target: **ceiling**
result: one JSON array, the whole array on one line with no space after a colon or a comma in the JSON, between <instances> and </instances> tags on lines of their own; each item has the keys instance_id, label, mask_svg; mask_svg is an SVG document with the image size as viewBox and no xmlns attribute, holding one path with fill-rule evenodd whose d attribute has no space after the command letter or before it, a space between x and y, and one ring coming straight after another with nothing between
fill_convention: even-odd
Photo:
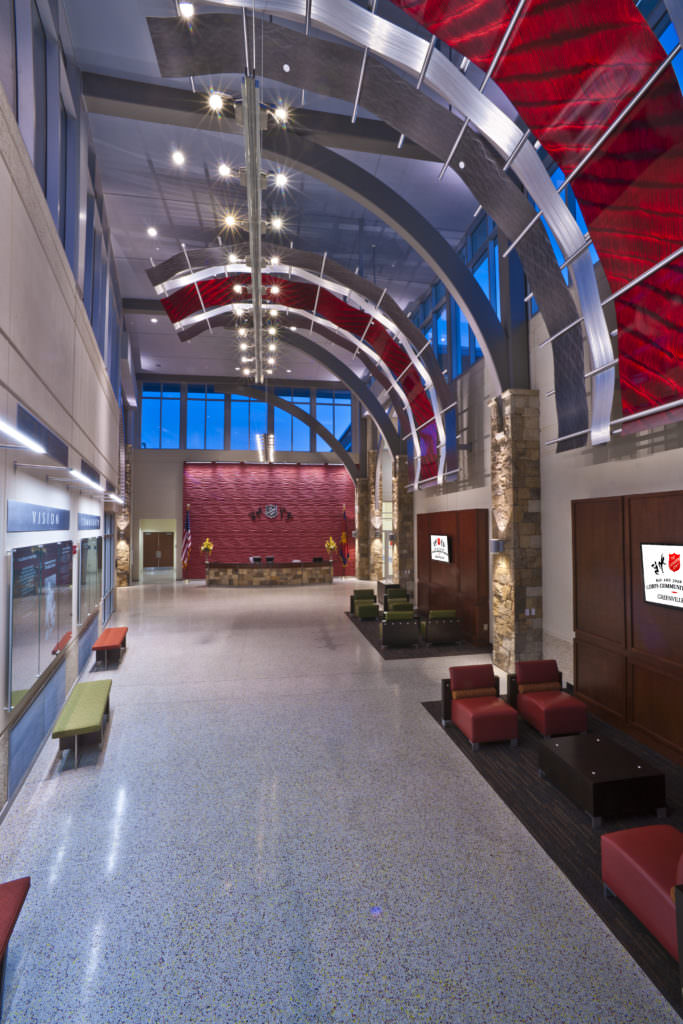
<instances>
[{"instance_id":1,"label":"ceiling","mask_svg":"<svg viewBox=\"0 0 683 1024\"><path fill-rule=\"evenodd\" d=\"M217 168L224 161L236 172L245 162L242 130L232 114L187 118L180 109L193 90L206 95L212 88L240 97L240 69L228 68L220 78L170 79L160 76L146 18L178 16L174 0L120 0L115 4L85 0L64 0L73 56L85 77L89 122L135 369L161 375L234 377L239 369L235 331L220 327L187 343L179 342L165 314L148 308L156 296L145 271L186 246L189 250L217 244L226 210L246 206L246 193L236 174L222 179ZM268 239L327 256L385 289L403 309L420 297L434 280L434 272L416 251L373 211L316 174L316 167L291 169L283 159L270 159L264 146L263 170L288 170L287 190L265 189L263 211L281 213L285 219L285 233ZM471 221L478 202L452 169L439 181L440 166L409 142L399 151L394 133L362 109L354 126L350 103L306 92L302 100L301 92L268 80L262 82L262 101L272 105L284 99L294 106L290 131L358 167L406 200L455 248ZM288 381L329 379L330 371L309 356L282 344L274 377ZM416 33L423 31L391 3L380 2L376 11ZM118 80L106 85L117 102L99 103L90 93L99 90L104 75ZM177 147L187 155L184 167L174 167L170 154ZM128 88L134 90L134 103L117 104ZM195 5L198 12L221 10L213 3ZM344 361L358 372L363 367L344 352ZM295 22L287 22L287 28L303 30ZM156 238L148 235L147 228L157 229Z\"/></svg>"}]
</instances>

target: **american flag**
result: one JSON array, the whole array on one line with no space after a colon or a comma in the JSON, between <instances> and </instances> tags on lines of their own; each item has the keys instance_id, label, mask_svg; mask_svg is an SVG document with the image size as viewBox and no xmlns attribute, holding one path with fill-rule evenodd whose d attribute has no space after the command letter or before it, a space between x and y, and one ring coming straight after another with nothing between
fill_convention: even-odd
<instances>
[{"instance_id":1,"label":"american flag","mask_svg":"<svg viewBox=\"0 0 683 1024\"><path fill-rule=\"evenodd\" d=\"M182 552L181 556L183 569L186 569L188 565L192 545L190 519L190 506L188 505L185 512L184 524L182 542Z\"/></svg>"}]
</instances>

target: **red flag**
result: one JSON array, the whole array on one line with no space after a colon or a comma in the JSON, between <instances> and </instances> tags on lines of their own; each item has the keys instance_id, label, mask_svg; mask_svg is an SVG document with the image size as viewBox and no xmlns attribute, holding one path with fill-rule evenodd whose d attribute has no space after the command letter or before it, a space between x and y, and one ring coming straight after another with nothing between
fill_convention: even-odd
<instances>
[{"instance_id":1,"label":"red flag","mask_svg":"<svg viewBox=\"0 0 683 1024\"><path fill-rule=\"evenodd\" d=\"M348 532L347 527L346 509L344 505L343 517L344 519L341 535L340 542L338 546L338 553L343 565L347 564L349 557L349 551L347 535Z\"/></svg>"}]
</instances>

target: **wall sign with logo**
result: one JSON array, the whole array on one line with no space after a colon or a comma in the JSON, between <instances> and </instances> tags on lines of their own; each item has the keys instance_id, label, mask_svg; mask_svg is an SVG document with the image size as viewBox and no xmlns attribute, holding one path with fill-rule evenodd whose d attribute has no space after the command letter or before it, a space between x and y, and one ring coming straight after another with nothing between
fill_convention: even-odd
<instances>
[{"instance_id":1,"label":"wall sign with logo","mask_svg":"<svg viewBox=\"0 0 683 1024\"><path fill-rule=\"evenodd\" d=\"M78 513L78 530L99 530L101 525L101 520L99 515L88 514L82 513Z\"/></svg>"},{"instance_id":2,"label":"wall sign with logo","mask_svg":"<svg viewBox=\"0 0 683 1024\"><path fill-rule=\"evenodd\" d=\"M683 545L641 544L641 548L645 601L661 605L683 608Z\"/></svg>"},{"instance_id":3,"label":"wall sign with logo","mask_svg":"<svg viewBox=\"0 0 683 1024\"><path fill-rule=\"evenodd\" d=\"M450 560L450 544L449 537L445 535L430 535L430 540L431 560L448 563Z\"/></svg>"},{"instance_id":4,"label":"wall sign with logo","mask_svg":"<svg viewBox=\"0 0 683 1024\"><path fill-rule=\"evenodd\" d=\"M39 532L68 530L70 526L70 510L39 505L8 499L7 504L7 532Z\"/></svg>"},{"instance_id":5,"label":"wall sign with logo","mask_svg":"<svg viewBox=\"0 0 683 1024\"><path fill-rule=\"evenodd\" d=\"M292 513L288 511L283 507L273 503L268 503L249 513L252 522L259 521L264 514L266 519L273 520L277 519L290 521L294 518Z\"/></svg>"}]
</instances>

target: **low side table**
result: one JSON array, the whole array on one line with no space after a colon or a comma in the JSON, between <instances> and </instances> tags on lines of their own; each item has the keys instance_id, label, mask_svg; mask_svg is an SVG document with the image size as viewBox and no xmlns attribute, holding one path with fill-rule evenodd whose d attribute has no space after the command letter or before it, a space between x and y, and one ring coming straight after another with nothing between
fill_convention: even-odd
<instances>
[{"instance_id":1,"label":"low side table","mask_svg":"<svg viewBox=\"0 0 683 1024\"><path fill-rule=\"evenodd\" d=\"M612 740L585 733L577 735L547 739L542 742L539 753L539 772L590 816L593 828L601 827L603 818L656 813L658 817L666 817L665 775L642 759Z\"/></svg>"}]
</instances>

